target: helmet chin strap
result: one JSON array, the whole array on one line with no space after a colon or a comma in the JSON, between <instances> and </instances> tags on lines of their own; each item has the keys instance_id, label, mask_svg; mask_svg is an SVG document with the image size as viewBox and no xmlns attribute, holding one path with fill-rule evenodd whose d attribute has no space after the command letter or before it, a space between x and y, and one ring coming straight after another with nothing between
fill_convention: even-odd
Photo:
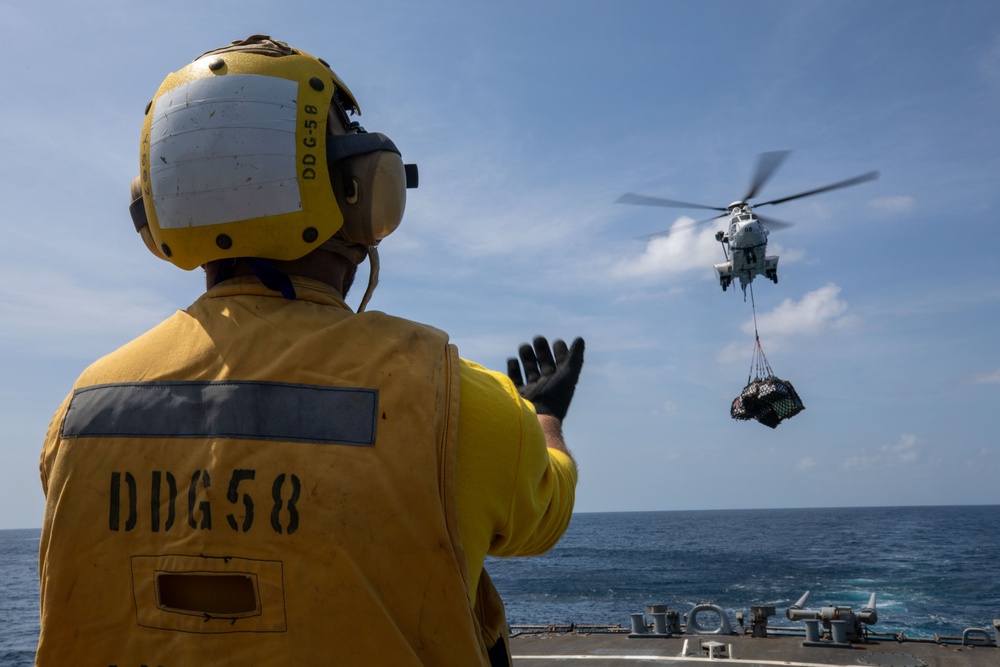
<instances>
[{"instance_id":1,"label":"helmet chin strap","mask_svg":"<svg viewBox=\"0 0 1000 667\"><path fill-rule=\"evenodd\" d=\"M378 283L380 263L376 245L352 244L334 236L322 244L318 249L337 254L347 259L356 265L360 265L367 255L370 267L368 286L357 310L358 314L364 311Z\"/></svg>"},{"instance_id":2,"label":"helmet chin strap","mask_svg":"<svg viewBox=\"0 0 1000 667\"><path fill-rule=\"evenodd\" d=\"M254 275L267 287L272 290L280 292L285 299L292 300L296 299L296 292L289 276L275 267L272 263L264 259L256 258L244 258Z\"/></svg>"},{"instance_id":3,"label":"helmet chin strap","mask_svg":"<svg viewBox=\"0 0 1000 667\"><path fill-rule=\"evenodd\" d=\"M293 300L297 297L289 276L277 269L268 260L257 258L230 258L222 262L214 278L215 285L234 276L237 262L246 261L254 276L270 289L280 292L284 298ZM337 238L331 238L316 249L336 254L358 265L367 257L369 261L369 278L367 287L357 311L359 313L363 312L369 302L378 283L380 263L376 245L351 244Z\"/></svg>"},{"instance_id":4,"label":"helmet chin strap","mask_svg":"<svg viewBox=\"0 0 1000 667\"><path fill-rule=\"evenodd\" d=\"M366 306L370 300L378 283L380 263L376 244L368 247L367 251L370 268L368 286L357 311L359 313L364 312Z\"/></svg>"},{"instance_id":5,"label":"helmet chin strap","mask_svg":"<svg viewBox=\"0 0 1000 667\"><path fill-rule=\"evenodd\" d=\"M271 262L261 258L243 257L241 258L227 258L221 262L214 278L213 285L217 285L223 281L231 279L235 275L237 263L241 261L246 262L252 273L260 282L270 289L281 293L284 298L291 300L296 299L296 293L293 285L288 275L278 270Z\"/></svg>"}]
</instances>

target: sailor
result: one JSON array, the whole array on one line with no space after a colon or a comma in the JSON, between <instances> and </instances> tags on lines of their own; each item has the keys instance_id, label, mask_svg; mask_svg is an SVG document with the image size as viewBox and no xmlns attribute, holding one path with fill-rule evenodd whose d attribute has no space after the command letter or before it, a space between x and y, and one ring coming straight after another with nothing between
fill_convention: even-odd
<instances>
[{"instance_id":1,"label":"sailor","mask_svg":"<svg viewBox=\"0 0 1000 667\"><path fill-rule=\"evenodd\" d=\"M561 430L583 363L584 341L523 344L503 375L462 359L442 330L365 309L378 278L377 244L401 223L407 188L417 176L385 134L367 132L350 118L361 112L352 93L324 61L261 34L205 54L165 79L146 111L132 210L135 226L152 253L183 269L204 268L208 290L190 306L86 369L50 423L41 458L41 479L47 502L40 548L41 626L36 665L154 665L509 665L503 604L483 567L486 554L503 557L543 553L559 540L571 517L577 473ZM359 263L370 258L369 285L356 314L344 302Z\"/></svg>"}]
</instances>

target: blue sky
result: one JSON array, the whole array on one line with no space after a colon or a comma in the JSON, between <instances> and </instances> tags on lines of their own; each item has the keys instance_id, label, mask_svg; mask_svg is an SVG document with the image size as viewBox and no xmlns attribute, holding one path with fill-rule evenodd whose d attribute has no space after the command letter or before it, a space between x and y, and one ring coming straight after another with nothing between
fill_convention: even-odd
<instances>
[{"instance_id":1,"label":"blue sky","mask_svg":"<svg viewBox=\"0 0 1000 667\"><path fill-rule=\"evenodd\" d=\"M382 279L371 306L448 330L463 356L500 370L519 344L536 334L588 340L586 367L565 427L580 468L578 511L1000 503L1000 438L993 417L1000 402L998 246L992 212L1000 209L1000 7L991 0L938 3L906 0L738 2L447 1L138 3L4 2L0 10L8 47L0 75L0 224L5 242L0 245L0 528L40 526L44 502L37 476L38 453L51 415L83 367L197 298L203 278L152 258L133 230L126 208L129 180L136 174L143 109L163 78L204 51L261 31L328 60L360 100L365 127L388 134L422 173L401 228L381 245ZM711 225L648 242L637 238L699 217L700 212L615 205L625 191L722 206L743 195L759 152L794 150L760 195L768 200L879 169L880 180L763 210L795 226L772 233L769 252L780 256L779 283L754 283L760 339L774 372L795 385L807 409L774 429L729 418L729 405L748 380L754 339L750 303L716 283L711 265L723 259Z\"/></svg>"}]
</instances>

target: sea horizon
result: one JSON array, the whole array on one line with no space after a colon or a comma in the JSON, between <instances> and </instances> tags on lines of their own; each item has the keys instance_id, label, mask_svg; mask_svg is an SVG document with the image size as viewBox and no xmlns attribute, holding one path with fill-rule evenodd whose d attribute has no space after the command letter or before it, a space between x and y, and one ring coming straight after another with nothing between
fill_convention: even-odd
<instances>
[{"instance_id":1,"label":"sea horizon","mask_svg":"<svg viewBox=\"0 0 1000 667\"><path fill-rule=\"evenodd\" d=\"M590 510L574 511L573 515L604 514L642 514L666 512L715 512L748 511L842 510L851 509L874 509L955 508L968 507L972 508L989 507L1000 507L1000 502L996 503L970 503L936 504L932 505L922 504L852 505L818 505L787 507L754 507L720 508L664 509L606 510ZM41 530L42 526L30 526L28 527L12 527L0 528L0 531L11 530Z\"/></svg>"}]
</instances>

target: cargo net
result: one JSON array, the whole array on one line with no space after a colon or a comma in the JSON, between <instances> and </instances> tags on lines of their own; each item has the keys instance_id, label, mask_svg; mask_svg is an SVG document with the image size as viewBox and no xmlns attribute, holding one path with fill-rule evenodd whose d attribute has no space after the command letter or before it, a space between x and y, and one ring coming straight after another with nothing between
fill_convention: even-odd
<instances>
[{"instance_id":1,"label":"cargo net","mask_svg":"<svg viewBox=\"0 0 1000 667\"><path fill-rule=\"evenodd\" d=\"M775 376L763 352L758 336L756 340L750 374L747 385L731 405L731 417L736 420L755 420L773 429L784 420L797 414L804 409L804 405L791 383Z\"/></svg>"}]
</instances>

